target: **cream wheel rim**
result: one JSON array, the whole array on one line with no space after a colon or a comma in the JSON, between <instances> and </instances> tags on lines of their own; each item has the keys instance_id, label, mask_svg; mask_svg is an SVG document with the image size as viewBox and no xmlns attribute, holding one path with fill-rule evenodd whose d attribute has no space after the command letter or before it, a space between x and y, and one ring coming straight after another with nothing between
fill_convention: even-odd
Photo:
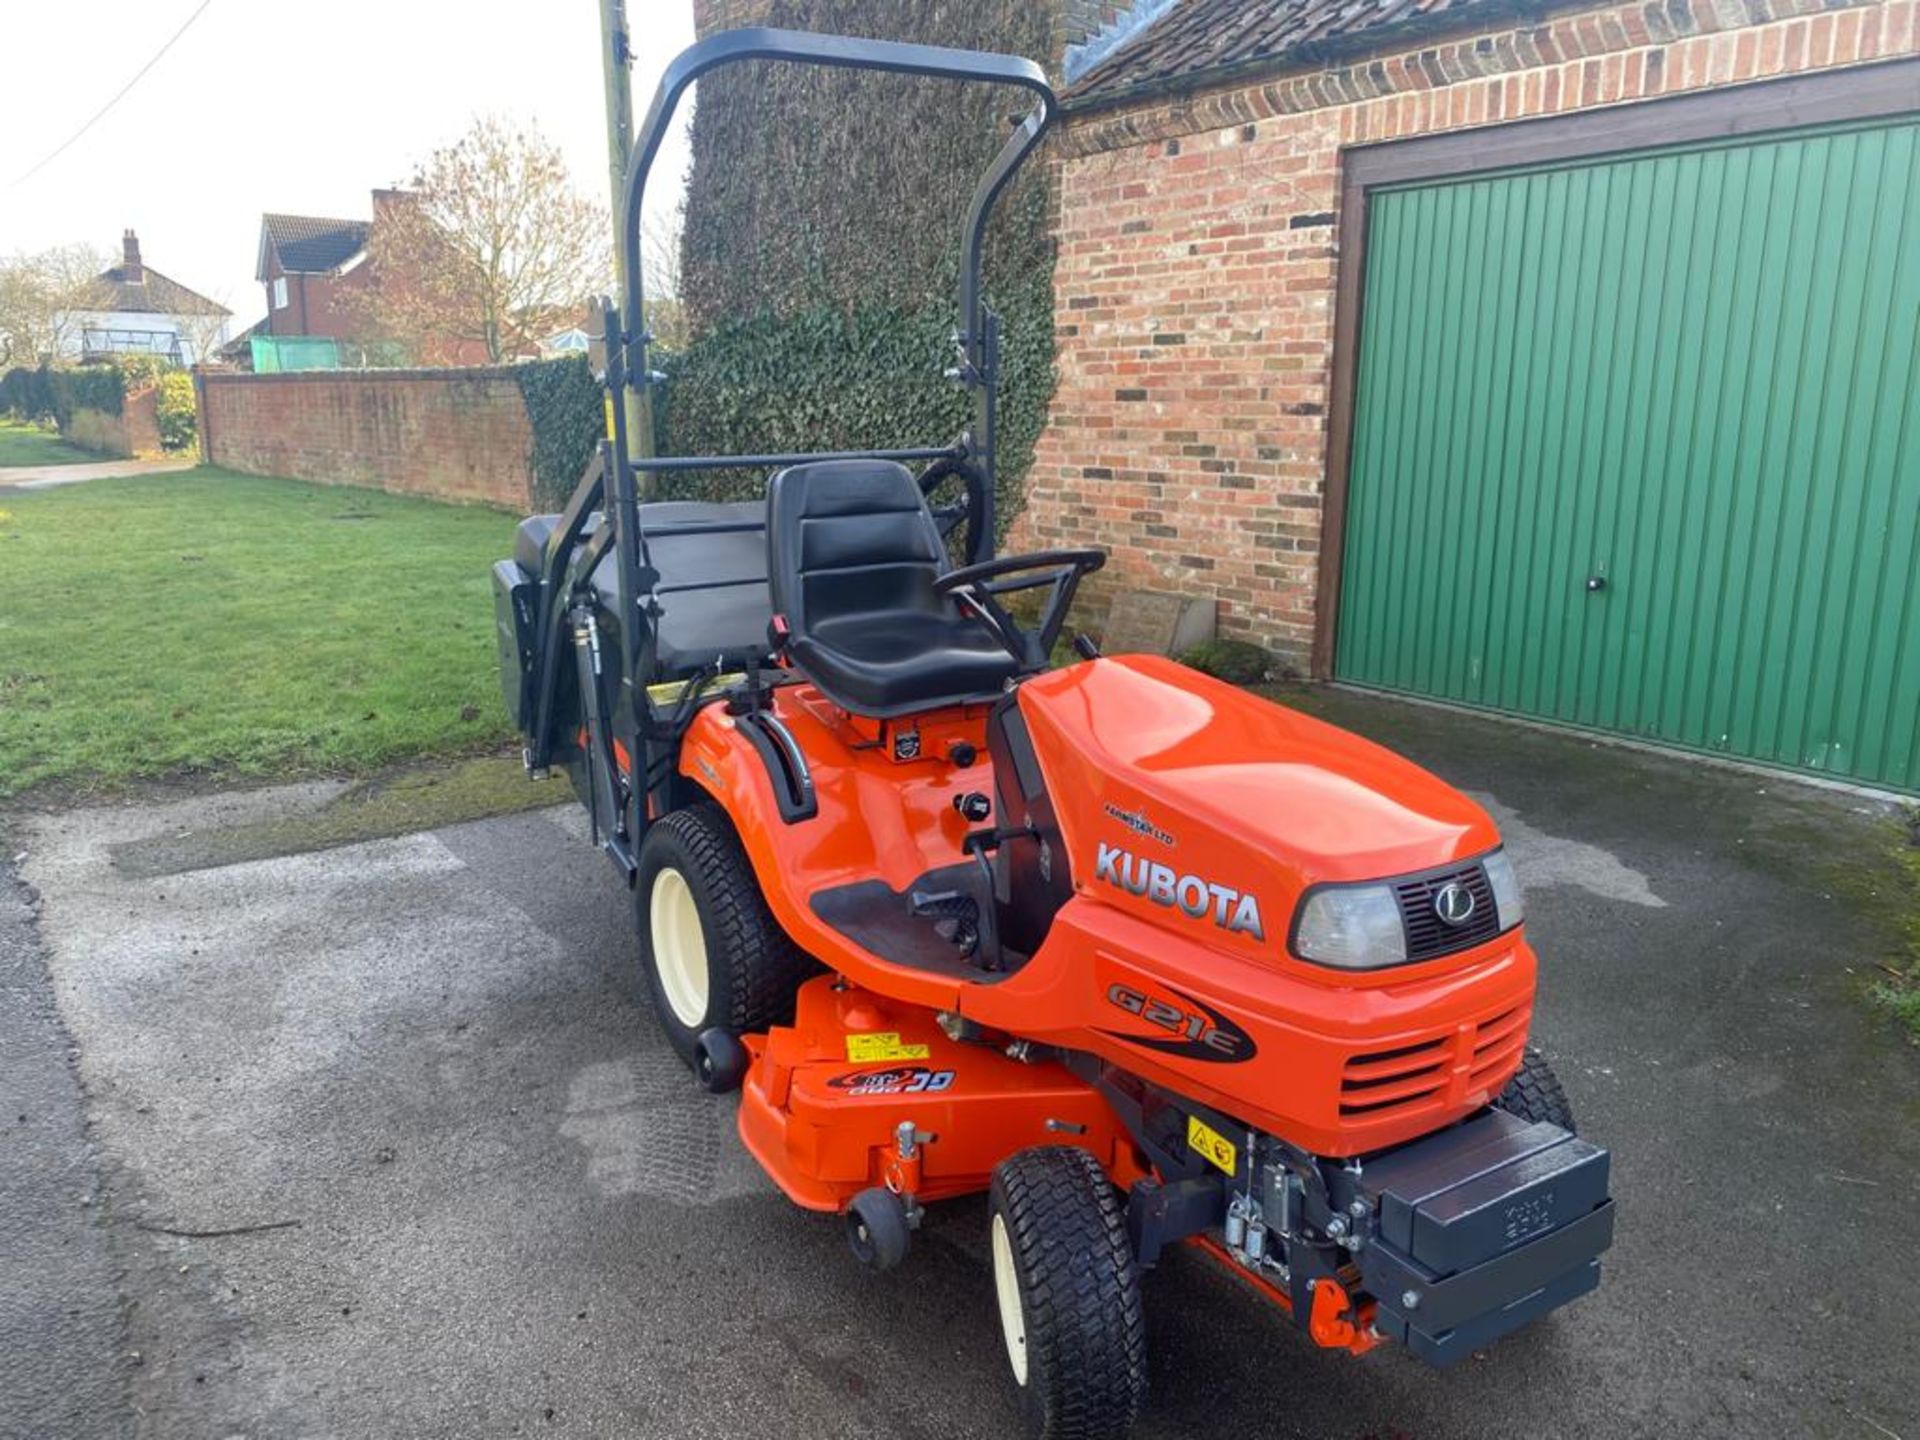
<instances>
[{"instance_id":1,"label":"cream wheel rim","mask_svg":"<svg viewBox=\"0 0 1920 1440\"><path fill-rule=\"evenodd\" d=\"M991 1234L994 1278L1001 1328L1009 1361L1018 1385L1025 1387L1028 1377L1028 1359L1026 1333L1014 1256L1003 1216L997 1213L993 1216Z\"/></svg>"},{"instance_id":2,"label":"cream wheel rim","mask_svg":"<svg viewBox=\"0 0 1920 1440\"><path fill-rule=\"evenodd\" d=\"M655 874L650 897L651 948L656 972L666 999L676 1019L689 1030L703 1025L709 1005L709 971L704 933L692 889L680 871L668 865Z\"/></svg>"}]
</instances>

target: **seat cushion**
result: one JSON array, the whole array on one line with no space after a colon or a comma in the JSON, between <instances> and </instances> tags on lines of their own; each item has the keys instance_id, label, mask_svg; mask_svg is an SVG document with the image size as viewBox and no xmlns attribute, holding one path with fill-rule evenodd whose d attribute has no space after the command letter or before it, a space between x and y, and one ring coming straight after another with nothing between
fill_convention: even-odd
<instances>
[{"instance_id":1,"label":"seat cushion","mask_svg":"<svg viewBox=\"0 0 1920 1440\"><path fill-rule=\"evenodd\" d=\"M934 589L949 557L916 481L904 467L891 461L841 460L798 464L776 474L769 489L768 574L774 609L788 622L788 655L833 702L854 713L881 718L995 697L1018 668L989 625Z\"/></svg>"},{"instance_id":2,"label":"seat cushion","mask_svg":"<svg viewBox=\"0 0 1920 1440\"><path fill-rule=\"evenodd\" d=\"M913 610L898 610L826 621L788 644L795 663L828 695L852 713L887 716L998 695L1014 672L1014 659L984 628Z\"/></svg>"}]
</instances>

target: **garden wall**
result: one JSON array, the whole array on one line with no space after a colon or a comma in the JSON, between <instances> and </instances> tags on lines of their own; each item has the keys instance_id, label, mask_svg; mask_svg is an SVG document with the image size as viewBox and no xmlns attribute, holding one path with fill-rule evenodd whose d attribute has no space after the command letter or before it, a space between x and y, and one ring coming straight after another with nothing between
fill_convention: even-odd
<instances>
[{"instance_id":1,"label":"garden wall","mask_svg":"<svg viewBox=\"0 0 1920 1440\"><path fill-rule=\"evenodd\" d=\"M534 434L517 366L452 370L406 370L258 375L201 372L200 424L207 461L239 471L496 505L523 513L532 506Z\"/></svg>"},{"instance_id":2,"label":"garden wall","mask_svg":"<svg viewBox=\"0 0 1920 1440\"><path fill-rule=\"evenodd\" d=\"M120 413L81 406L72 409L62 430L62 436L76 446L113 457L156 456L163 452L156 410L159 391L150 387L125 395Z\"/></svg>"}]
</instances>

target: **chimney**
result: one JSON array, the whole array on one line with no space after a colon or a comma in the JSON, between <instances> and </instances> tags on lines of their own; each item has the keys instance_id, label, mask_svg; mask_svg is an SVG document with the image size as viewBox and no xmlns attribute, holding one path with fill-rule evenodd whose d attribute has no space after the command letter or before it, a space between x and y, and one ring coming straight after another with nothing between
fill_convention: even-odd
<instances>
[{"instance_id":1,"label":"chimney","mask_svg":"<svg viewBox=\"0 0 1920 1440\"><path fill-rule=\"evenodd\" d=\"M135 231L129 228L123 234L123 264L124 278L127 283L138 284L145 282L138 239Z\"/></svg>"},{"instance_id":2,"label":"chimney","mask_svg":"<svg viewBox=\"0 0 1920 1440\"><path fill-rule=\"evenodd\" d=\"M373 223L377 225L386 220L390 220L401 207L414 203L418 198L415 192L400 188L380 188L371 191Z\"/></svg>"}]
</instances>

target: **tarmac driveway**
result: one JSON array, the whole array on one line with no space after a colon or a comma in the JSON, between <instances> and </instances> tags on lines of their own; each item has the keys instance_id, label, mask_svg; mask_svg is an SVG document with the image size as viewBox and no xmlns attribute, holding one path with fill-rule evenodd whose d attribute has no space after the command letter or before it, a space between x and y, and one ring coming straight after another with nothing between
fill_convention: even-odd
<instances>
[{"instance_id":1,"label":"tarmac driveway","mask_svg":"<svg viewBox=\"0 0 1920 1440\"><path fill-rule=\"evenodd\" d=\"M997 1436L1014 1434L977 1202L940 1208L903 1269L874 1277L853 1265L834 1223L795 1211L773 1192L732 1137L731 1102L701 1095L666 1049L634 981L627 901L568 810L541 811L302 855L208 864L210 831L326 802L326 785L40 817L24 827L21 899L0 893L0 1255L0 1435L37 1437ZM1858 1002L1859 980L1888 941L1866 861L1884 821L1861 801L1390 703L1325 696L1308 701L1401 746L1495 806L1521 867L1545 975L1536 1036L1560 1069L1587 1134L1614 1148L1619 1232L1597 1295L1441 1375L1385 1347L1360 1361L1316 1353L1234 1282L1182 1253L1147 1278L1154 1386L1141 1436L1459 1437L1804 1435L1920 1438L1914 1357L1920 1354L1920 1056Z\"/></svg>"}]
</instances>

